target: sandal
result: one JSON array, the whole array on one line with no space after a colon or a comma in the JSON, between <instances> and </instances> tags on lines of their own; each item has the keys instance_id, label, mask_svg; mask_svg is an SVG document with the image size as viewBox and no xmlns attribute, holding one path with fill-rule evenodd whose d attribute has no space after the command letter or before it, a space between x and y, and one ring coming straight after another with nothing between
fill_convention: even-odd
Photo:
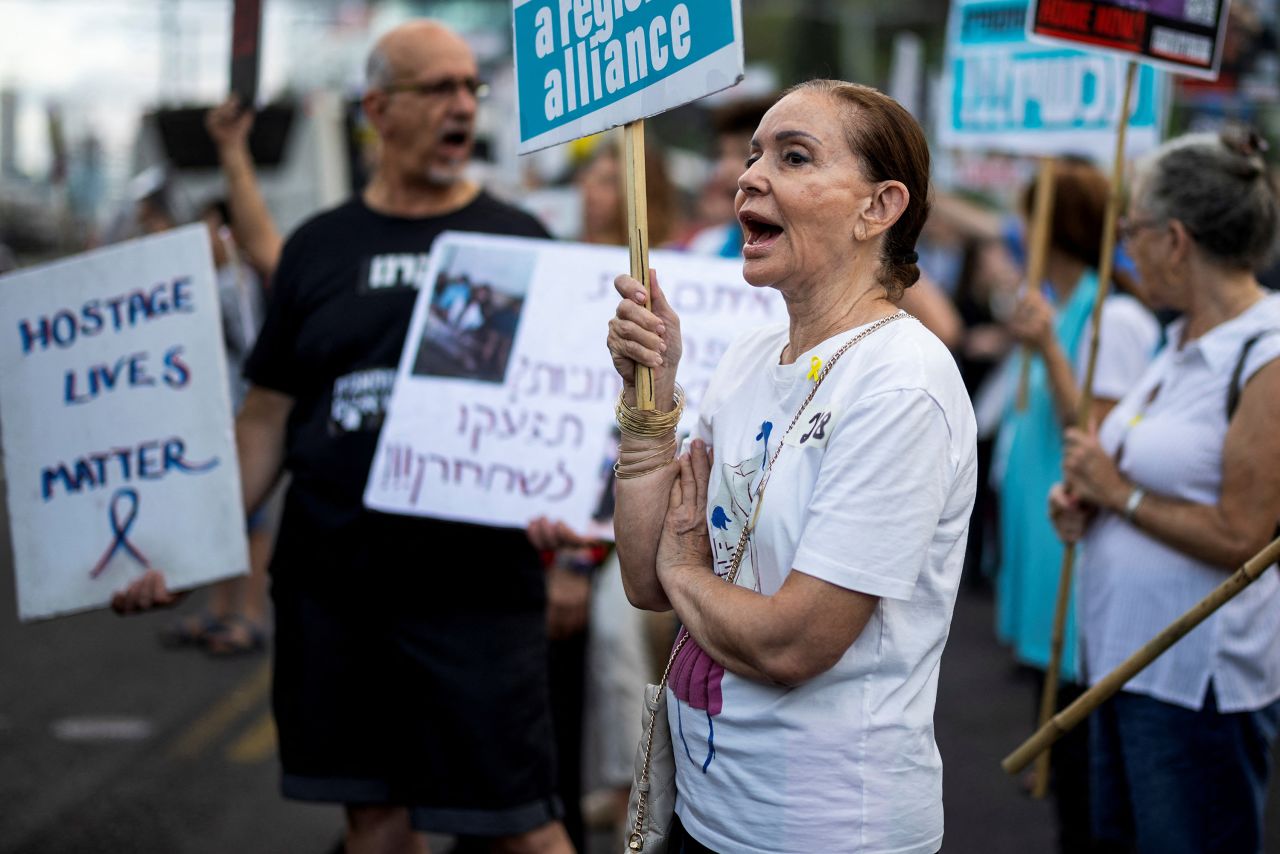
<instances>
[{"instance_id":1,"label":"sandal","mask_svg":"<svg viewBox=\"0 0 1280 854\"><path fill-rule=\"evenodd\" d=\"M266 635L264 629L241 615L234 615L221 623L217 630L208 634L203 643L204 652L213 657L234 657L262 652L266 646Z\"/></svg>"},{"instance_id":2,"label":"sandal","mask_svg":"<svg viewBox=\"0 0 1280 854\"><path fill-rule=\"evenodd\" d=\"M159 630L156 638L163 648L174 649L205 645L209 638L225 630L225 621L211 613L202 611L179 618Z\"/></svg>"}]
</instances>

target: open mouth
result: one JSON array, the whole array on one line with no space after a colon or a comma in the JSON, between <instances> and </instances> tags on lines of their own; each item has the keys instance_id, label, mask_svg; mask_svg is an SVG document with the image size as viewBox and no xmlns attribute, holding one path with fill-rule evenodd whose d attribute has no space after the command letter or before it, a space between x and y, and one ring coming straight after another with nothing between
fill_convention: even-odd
<instances>
[{"instance_id":1,"label":"open mouth","mask_svg":"<svg viewBox=\"0 0 1280 854\"><path fill-rule=\"evenodd\" d=\"M470 134L465 130L451 130L443 133L440 138L443 147L447 148L460 149L465 147L470 142Z\"/></svg>"},{"instance_id":2,"label":"open mouth","mask_svg":"<svg viewBox=\"0 0 1280 854\"><path fill-rule=\"evenodd\" d=\"M745 211L739 214L739 220L744 230L746 246L764 246L773 242L783 231L782 227L754 213Z\"/></svg>"}]
</instances>

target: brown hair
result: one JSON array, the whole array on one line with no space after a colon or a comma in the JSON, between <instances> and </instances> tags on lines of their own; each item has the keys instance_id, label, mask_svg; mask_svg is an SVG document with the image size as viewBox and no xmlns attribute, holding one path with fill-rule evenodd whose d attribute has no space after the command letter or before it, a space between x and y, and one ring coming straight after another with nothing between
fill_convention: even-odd
<instances>
[{"instance_id":1,"label":"brown hair","mask_svg":"<svg viewBox=\"0 0 1280 854\"><path fill-rule=\"evenodd\" d=\"M1103 172L1087 161L1072 157L1055 158L1053 169L1054 182L1050 246L1096 270L1100 267L1102 247L1102 229L1111 184ZM1028 217L1034 208L1036 196L1036 185L1033 181L1023 191L1021 202L1023 214ZM1135 283L1122 271L1114 271L1113 279L1125 292L1136 293Z\"/></svg>"},{"instance_id":2,"label":"brown hair","mask_svg":"<svg viewBox=\"0 0 1280 854\"><path fill-rule=\"evenodd\" d=\"M911 286L921 277L914 246L930 212L930 155L924 133L915 118L895 100L875 89L864 85L829 79L814 79L792 86L783 96L802 91L822 92L844 107L847 144L862 163L865 176L872 182L895 180L905 185L909 195L907 207L885 235L881 247L880 283L888 290L891 299L899 299L906 288Z\"/></svg>"}]
</instances>

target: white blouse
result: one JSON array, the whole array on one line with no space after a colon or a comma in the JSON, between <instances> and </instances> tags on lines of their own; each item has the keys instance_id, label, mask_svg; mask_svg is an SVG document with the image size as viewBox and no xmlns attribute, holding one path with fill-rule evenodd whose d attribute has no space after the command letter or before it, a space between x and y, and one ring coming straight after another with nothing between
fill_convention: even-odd
<instances>
[{"instance_id":1,"label":"white blouse","mask_svg":"<svg viewBox=\"0 0 1280 854\"><path fill-rule=\"evenodd\" d=\"M1242 314L1180 348L1183 321L1169 327L1169 343L1101 425L1098 439L1112 456L1123 443L1120 472L1150 492L1198 503L1216 505L1220 499L1228 385L1245 340L1264 330L1277 330L1257 340L1247 359L1241 383L1280 354L1280 295L1269 295ZM1183 554L1128 523L1121 515L1103 511L1090 527L1082 546L1077 592L1080 650L1086 679L1092 685L1226 579L1230 571ZM1131 680L1124 689L1193 710L1200 709L1211 679L1221 712L1254 711L1280 698L1280 576L1270 570ZM1274 472L1259 472L1259 476L1279 476Z\"/></svg>"}]
</instances>

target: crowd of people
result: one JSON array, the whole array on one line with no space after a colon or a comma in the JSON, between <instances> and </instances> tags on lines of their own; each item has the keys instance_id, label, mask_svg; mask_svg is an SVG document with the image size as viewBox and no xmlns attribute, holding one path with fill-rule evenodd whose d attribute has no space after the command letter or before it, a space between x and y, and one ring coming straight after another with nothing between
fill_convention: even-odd
<instances>
[{"instance_id":1,"label":"crowd of people","mask_svg":"<svg viewBox=\"0 0 1280 854\"><path fill-rule=\"evenodd\" d=\"M943 845L942 766L932 729L938 676L961 582L995 589L998 635L1041 692L1064 542L1081 551L1062 662L1060 703L1070 702L1275 536L1280 503L1280 302L1257 278L1274 260L1280 204L1260 136L1235 130L1176 138L1142 161L1131 184L1114 275L1101 281L1109 178L1085 161L1058 161L1043 282L1024 281L1033 185L1008 216L932 189L929 145L915 118L869 86L821 79L719 108L706 183L682 197L656 144L646 150L652 244L741 260L747 286L779 290L788 322L743 334L729 347L702 401L692 437L679 437L681 326L655 272L649 309L638 281L618 276L619 309L603 336L622 381L613 512L616 548L542 518L523 531L373 513L361 501L383 412L347 416L342 390L353 381L390 390L421 282L370 282L379 255L423 255L446 229L549 239L545 225L468 177L482 82L467 42L437 21L413 21L387 32L370 51L362 109L379 142L371 180L355 197L281 237L259 188L246 140L254 115L232 99L208 114L227 197L204 207L216 264L236 410L236 443L253 560L250 576L215 586L204 609L166 626L160 640L221 655L271 651L283 795L344 806L350 854L427 851L426 832L456 836L458 851L584 851L588 823L633 833L626 813L642 683L661 678L675 761L669 852L937 852ZM1052 751L1062 852L1259 852L1272 746L1280 716L1280 580L1270 573L1197 628ZM434 284L432 343L460 375L501 378L520 302L485 282L445 278ZM623 172L613 140L597 139L568 178L581 194L583 242L625 244ZM118 612L146 611L179 601L155 567L115 595ZM139 199L138 227L149 233L176 225L161 196ZM637 409L635 368L653 371L656 410ZM1093 425L1075 427L1082 395L1093 394Z\"/></svg>"}]
</instances>

